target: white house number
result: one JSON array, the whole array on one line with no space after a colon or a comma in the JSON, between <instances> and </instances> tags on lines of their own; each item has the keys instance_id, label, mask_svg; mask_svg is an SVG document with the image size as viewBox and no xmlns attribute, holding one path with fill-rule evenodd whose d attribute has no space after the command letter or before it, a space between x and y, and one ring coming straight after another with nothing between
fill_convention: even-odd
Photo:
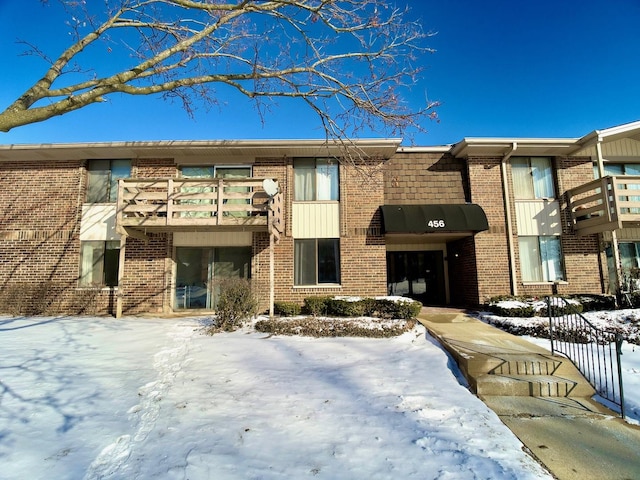
<instances>
[{"instance_id":1,"label":"white house number","mask_svg":"<svg viewBox=\"0 0 640 480\"><path fill-rule=\"evenodd\" d=\"M445 221L441 219L437 219L439 220L430 220L427 222L427 226L431 228L444 228L446 224L445 225Z\"/></svg>"}]
</instances>

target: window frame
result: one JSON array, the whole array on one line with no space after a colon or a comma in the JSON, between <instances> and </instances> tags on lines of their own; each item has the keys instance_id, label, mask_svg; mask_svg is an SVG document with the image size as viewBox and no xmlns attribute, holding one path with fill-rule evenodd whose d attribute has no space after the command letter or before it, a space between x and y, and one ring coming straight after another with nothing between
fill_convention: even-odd
<instances>
[{"instance_id":1,"label":"window frame","mask_svg":"<svg viewBox=\"0 0 640 480\"><path fill-rule=\"evenodd\" d=\"M116 203L118 190L118 180L124 178L131 178L132 168L132 163L131 159L92 159L87 162L86 169L87 174L85 203L97 204ZM123 168L126 170L126 174L118 173L114 176L114 172L118 172L126 162L127 165Z\"/></svg>"},{"instance_id":2,"label":"window frame","mask_svg":"<svg viewBox=\"0 0 640 480\"><path fill-rule=\"evenodd\" d=\"M103 288L117 288L118 284L119 268L120 240L89 240L80 242L80 268L78 282L79 287L86 288L94 287ZM88 259L86 255L92 255Z\"/></svg>"},{"instance_id":3,"label":"window frame","mask_svg":"<svg viewBox=\"0 0 640 480\"><path fill-rule=\"evenodd\" d=\"M294 239L294 287L335 286L341 284L341 263L340 238L307 238L305 239ZM328 253L330 249L334 255L323 257L322 252Z\"/></svg>"},{"instance_id":4,"label":"window frame","mask_svg":"<svg viewBox=\"0 0 640 480\"><path fill-rule=\"evenodd\" d=\"M294 196L293 201L298 202L340 202L340 171L338 159L323 157L313 158L301 157L294 159L293 163L294 177ZM306 179L300 174L305 171ZM322 174L324 169L327 174Z\"/></svg>"},{"instance_id":5,"label":"window frame","mask_svg":"<svg viewBox=\"0 0 640 480\"><path fill-rule=\"evenodd\" d=\"M559 235L527 235L518 237L518 243L520 262L520 275L523 283L543 283L548 284L566 281L566 276L561 238ZM547 253L552 249L556 250L558 254L557 258L554 258ZM552 240L555 245L544 245ZM535 242L535 246L527 245L527 243ZM555 275L551 278L554 271Z\"/></svg>"},{"instance_id":6,"label":"window frame","mask_svg":"<svg viewBox=\"0 0 640 480\"><path fill-rule=\"evenodd\" d=\"M512 185L514 190L514 199L527 201L548 199L552 200L557 198L556 189L556 181L552 158L543 156L530 156L526 157L512 157L511 162ZM536 192L537 188L543 188L543 192ZM540 163L544 161L545 165L541 167ZM542 170L543 174L539 175Z\"/></svg>"}]
</instances>

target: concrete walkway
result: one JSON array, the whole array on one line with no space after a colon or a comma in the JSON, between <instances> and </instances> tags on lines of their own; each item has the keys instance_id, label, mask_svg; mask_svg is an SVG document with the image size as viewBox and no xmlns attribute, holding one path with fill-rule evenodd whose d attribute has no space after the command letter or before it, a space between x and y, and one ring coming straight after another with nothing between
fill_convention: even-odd
<instances>
[{"instance_id":1,"label":"concrete walkway","mask_svg":"<svg viewBox=\"0 0 640 480\"><path fill-rule=\"evenodd\" d=\"M595 392L569 360L563 357L553 356L545 349L470 317L460 310L424 308L418 319L455 359L474 393L490 407L543 465L559 480L623 480L640 479L640 428L625 422L614 412L591 399Z\"/></svg>"}]
</instances>

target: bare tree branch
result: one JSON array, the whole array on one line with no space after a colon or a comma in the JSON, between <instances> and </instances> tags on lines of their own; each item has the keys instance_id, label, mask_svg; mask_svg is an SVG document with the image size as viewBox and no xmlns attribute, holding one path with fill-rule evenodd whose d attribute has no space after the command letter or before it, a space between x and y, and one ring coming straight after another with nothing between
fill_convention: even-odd
<instances>
[{"instance_id":1,"label":"bare tree branch","mask_svg":"<svg viewBox=\"0 0 640 480\"><path fill-rule=\"evenodd\" d=\"M265 101L286 98L298 99L318 115L327 137L340 140L366 130L401 136L409 127L421 130L424 120L435 115L436 101L413 108L401 99L423 73L418 65L431 50L425 44L429 37L407 11L398 10L384 0L244 0L233 3L216 0L105 0L104 11L94 10L97 4L78 0L59 0L69 14L75 41L53 61L43 47L30 46L29 54L41 56L49 65L43 76L0 114L0 131L49 119L104 100L111 94L147 95L158 94L180 98L189 114L200 104L217 104L216 86L228 86L254 100L260 115L264 113ZM109 62L100 62L97 56L115 50L125 67L117 71L102 71ZM83 64L88 58L94 65Z\"/></svg>"}]
</instances>

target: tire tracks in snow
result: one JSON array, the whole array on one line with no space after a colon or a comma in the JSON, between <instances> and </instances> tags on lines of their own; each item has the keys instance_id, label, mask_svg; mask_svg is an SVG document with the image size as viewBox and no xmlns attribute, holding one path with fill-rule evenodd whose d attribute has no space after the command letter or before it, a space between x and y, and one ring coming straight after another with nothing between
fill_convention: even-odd
<instances>
[{"instance_id":1,"label":"tire tracks in snow","mask_svg":"<svg viewBox=\"0 0 640 480\"><path fill-rule=\"evenodd\" d=\"M88 468L83 480L98 480L110 478L135 478L135 472L128 471L132 466L129 461L137 446L143 443L154 428L159 417L163 399L172 387L176 377L188 361L188 354L194 333L194 326L180 323L172 328L167 335L173 339L173 344L168 348L162 350L154 355L154 368L157 373L157 379L141 387L138 393L141 398L140 402L128 411L130 422L137 426L134 432L121 435L115 441L103 448Z\"/></svg>"}]
</instances>

